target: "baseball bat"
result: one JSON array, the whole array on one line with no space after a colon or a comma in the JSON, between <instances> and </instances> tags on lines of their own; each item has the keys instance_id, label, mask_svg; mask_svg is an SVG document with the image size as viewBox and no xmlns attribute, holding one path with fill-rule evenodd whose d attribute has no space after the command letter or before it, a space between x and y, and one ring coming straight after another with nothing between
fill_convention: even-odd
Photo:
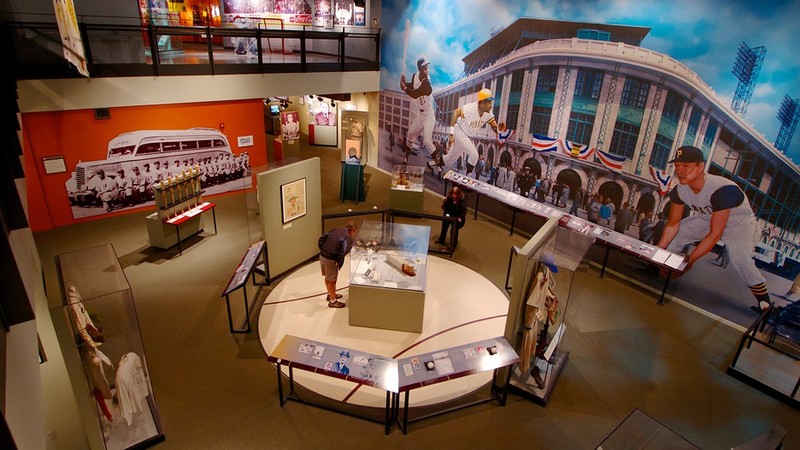
<instances>
[{"instance_id":1,"label":"baseball bat","mask_svg":"<svg viewBox=\"0 0 800 450\"><path fill-rule=\"evenodd\" d=\"M410 29L410 20L407 18L405 23L404 40L403 54L402 63L402 72L403 78L405 75L407 57L407 53L409 37Z\"/></svg>"}]
</instances>

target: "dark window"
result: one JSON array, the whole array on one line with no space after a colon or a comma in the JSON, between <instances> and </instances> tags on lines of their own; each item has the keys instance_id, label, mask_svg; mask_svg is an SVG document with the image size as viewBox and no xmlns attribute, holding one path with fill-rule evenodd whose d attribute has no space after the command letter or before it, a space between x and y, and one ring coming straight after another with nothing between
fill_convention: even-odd
<instances>
[{"instance_id":1,"label":"dark window","mask_svg":"<svg viewBox=\"0 0 800 450\"><path fill-rule=\"evenodd\" d=\"M537 82L535 92L555 92L557 83L558 73L558 66L544 66L539 69Z\"/></svg>"},{"instance_id":2,"label":"dark window","mask_svg":"<svg viewBox=\"0 0 800 450\"><path fill-rule=\"evenodd\" d=\"M212 142L211 140L199 140L198 143L198 148L211 148L213 147Z\"/></svg>"},{"instance_id":3,"label":"dark window","mask_svg":"<svg viewBox=\"0 0 800 450\"><path fill-rule=\"evenodd\" d=\"M167 152L176 151L180 150L181 148L180 142L163 142L162 145L163 151Z\"/></svg>"},{"instance_id":4,"label":"dark window","mask_svg":"<svg viewBox=\"0 0 800 450\"><path fill-rule=\"evenodd\" d=\"M548 133L552 109L548 107L542 107L534 106L532 109L532 115L530 127L530 131L532 134L545 135Z\"/></svg>"},{"instance_id":5,"label":"dark window","mask_svg":"<svg viewBox=\"0 0 800 450\"><path fill-rule=\"evenodd\" d=\"M128 146L113 148L109 151L109 157L113 156L128 155L133 153L135 146L131 145L132 146Z\"/></svg>"},{"instance_id":6,"label":"dark window","mask_svg":"<svg viewBox=\"0 0 800 450\"><path fill-rule=\"evenodd\" d=\"M566 139L573 142L583 144L588 144L590 140L593 129L593 127L595 116L581 113L572 112L570 115L570 119L568 127Z\"/></svg>"},{"instance_id":7,"label":"dark window","mask_svg":"<svg viewBox=\"0 0 800 450\"><path fill-rule=\"evenodd\" d=\"M674 123L678 123L683 107L684 103L684 99L678 94L672 91L669 91L664 105L662 117L668 119Z\"/></svg>"},{"instance_id":8,"label":"dark window","mask_svg":"<svg viewBox=\"0 0 800 450\"><path fill-rule=\"evenodd\" d=\"M161 151L161 143L148 143L140 145L137 154L139 155L146 154L157 153Z\"/></svg>"},{"instance_id":9,"label":"dark window","mask_svg":"<svg viewBox=\"0 0 800 450\"><path fill-rule=\"evenodd\" d=\"M505 119L506 126L510 129L516 129L519 111L519 104L515 104L513 105L509 104L507 108L506 121Z\"/></svg>"},{"instance_id":10,"label":"dark window","mask_svg":"<svg viewBox=\"0 0 800 450\"><path fill-rule=\"evenodd\" d=\"M501 101L501 96L503 88L504 76L501 76L497 78L496 86L494 94L495 99L493 105L493 114L496 118L499 117Z\"/></svg>"},{"instance_id":11,"label":"dark window","mask_svg":"<svg viewBox=\"0 0 800 450\"><path fill-rule=\"evenodd\" d=\"M578 70L578 73L576 77L575 92L575 96L589 97L595 99L599 99L604 73L602 70L587 69L583 68Z\"/></svg>"},{"instance_id":12,"label":"dark window","mask_svg":"<svg viewBox=\"0 0 800 450\"><path fill-rule=\"evenodd\" d=\"M624 106L630 106L635 108L642 109L645 107L650 85L649 82L633 77L626 78L621 99L620 104Z\"/></svg>"},{"instance_id":13,"label":"dark window","mask_svg":"<svg viewBox=\"0 0 800 450\"><path fill-rule=\"evenodd\" d=\"M703 149L706 150L710 149L712 143L716 134L718 126L718 122L714 121L715 120L710 120L703 140Z\"/></svg>"},{"instance_id":14,"label":"dark window","mask_svg":"<svg viewBox=\"0 0 800 450\"><path fill-rule=\"evenodd\" d=\"M197 141L182 141L181 144L181 148L184 149L196 149L198 146Z\"/></svg>"},{"instance_id":15,"label":"dark window","mask_svg":"<svg viewBox=\"0 0 800 450\"><path fill-rule=\"evenodd\" d=\"M657 134L655 138L650 158L650 165L664 171L667 165L673 141L659 134Z\"/></svg>"},{"instance_id":16,"label":"dark window","mask_svg":"<svg viewBox=\"0 0 800 450\"><path fill-rule=\"evenodd\" d=\"M630 158L634 156L636 142L638 138L640 127L638 126L619 121L617 121L615 126L610 148L608 149L609 153Z\"/></svg>"},{"instance_id":17,"label":"dark window","mask_svg":"<svg viewBox=\"0 0 800 450\"><path fill-rule=\"evenodd\" d=\"M694 143L697 133L701 116L701 112L699 108L695 107L692 112L690 119L687 125L687 129L686 134L684 140L684 145L689 145Z\"/></svg>"}]
</instances>

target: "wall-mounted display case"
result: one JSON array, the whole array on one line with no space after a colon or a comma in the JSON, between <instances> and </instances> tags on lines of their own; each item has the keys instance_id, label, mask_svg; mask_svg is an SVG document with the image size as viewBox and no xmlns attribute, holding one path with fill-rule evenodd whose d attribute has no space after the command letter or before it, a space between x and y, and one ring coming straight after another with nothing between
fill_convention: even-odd
<instances>
[{"instance_id":1,"label":"wall-mounted display case","mask_svg":"<svg viewBox=\"0 0 800 450\"><path fill-rule=\"evenodd\" d=\"M349 315L351 325L420 332L422 328L423 314L427 275L427 253L431 227L424 226L365 221L356 236L351 254L350 268Z\"/></svg>"},{"instance_id":2,"label":"wall-mounted display case","mask_svg":"<svg viewBox=\"0 0 800 450\"><path fill-rule=\"evenodd\" d=\"M98 421L106 449L142 448L163 441L164 437L151 384L134 302L130 287L112 246L108 244L58 255L56 261L62 289L65 318L75 343L75 350L82 364L83 374L69 374L85 387L78 400L84 407L80 411L94 411L89 417L82 417L85 422ZM90 430L98 427L87 426Z\"/></svg>"}]
</instances>

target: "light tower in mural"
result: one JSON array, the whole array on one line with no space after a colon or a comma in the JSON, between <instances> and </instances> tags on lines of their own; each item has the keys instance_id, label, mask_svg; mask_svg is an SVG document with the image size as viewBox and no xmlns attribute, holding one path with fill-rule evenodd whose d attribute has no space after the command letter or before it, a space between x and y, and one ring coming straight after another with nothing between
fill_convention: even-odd
<instances>
[{"instance_id":1,"label":"light tower in mural","mask_svg":"<svg viewBox=\"0 0 800 450\"><path fill-rule=\"evenodd\" d=\"M780 129L774 145L780 151L784 153L790 144L797 125L800 118L800 99L796 99L792 100L788 95L784 95L781 105L778 111L777 117L782 125Z\"/></svg>"},{"instance_id":2,"label":"light tower in mural","mask_svg":"<svg viewBox=\"0 0 800 450\"><path fill-rule=\"evenodd\" d=\"M745 116L766 52L766 48L762 46L751 48L743 41L739 46L736 60L733 67L732 72L739 80L734 97L732 101L731 108L742 117Z\"/></svg>"}]
</instances>

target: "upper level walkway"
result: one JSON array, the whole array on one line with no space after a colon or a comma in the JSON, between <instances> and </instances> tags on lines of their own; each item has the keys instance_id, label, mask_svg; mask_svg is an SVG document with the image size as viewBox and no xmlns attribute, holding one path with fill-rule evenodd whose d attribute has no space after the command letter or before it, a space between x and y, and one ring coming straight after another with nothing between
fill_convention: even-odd
<instances>
[{"instance_id":1,"label":"upper level walkway","mask_svg":"<svg viewBox=\"0 0 800 450\"><path fill-rule=\"evenodd\" d=\"M304 27L300 29L243 29L231 28L80 23L80 30L88 69L91 77L242 74L365 71L379 71L380 39L379 30L368 29L363 32L321 30ZM2 27L2 46L9 50L11 72L15 80L83 77L75 67L65 61L58 25L48 22L3 22Z\"/></svg>"}]
</instances>

